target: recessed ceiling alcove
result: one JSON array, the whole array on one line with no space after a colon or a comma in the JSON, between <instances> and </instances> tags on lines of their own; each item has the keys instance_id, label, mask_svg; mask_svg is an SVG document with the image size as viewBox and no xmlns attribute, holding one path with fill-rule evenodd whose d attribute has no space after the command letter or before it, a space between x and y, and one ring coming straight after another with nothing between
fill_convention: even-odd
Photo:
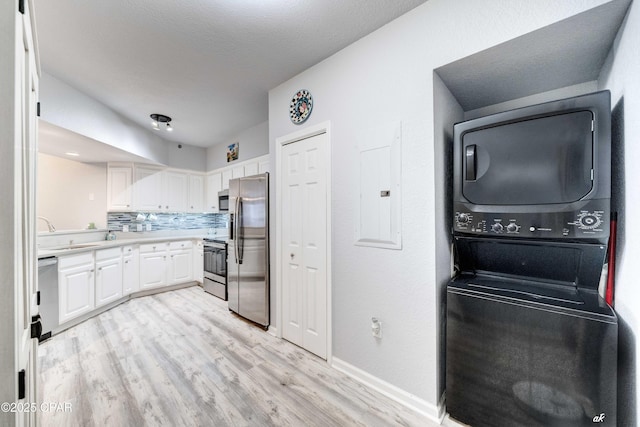
<instances>
[{"instance_id":1,"label":"recessed ceiling alcove","mask_svg":"<svg viewBox=\"0 0 640 427\"><path fill-rule=\"evenodd\" d=\"M557 89L597 80L603 65L630 4L629 0L611 2L470 56L438 68L437 73L464 111L472 110Z\"/></svg>"}]
</instances>

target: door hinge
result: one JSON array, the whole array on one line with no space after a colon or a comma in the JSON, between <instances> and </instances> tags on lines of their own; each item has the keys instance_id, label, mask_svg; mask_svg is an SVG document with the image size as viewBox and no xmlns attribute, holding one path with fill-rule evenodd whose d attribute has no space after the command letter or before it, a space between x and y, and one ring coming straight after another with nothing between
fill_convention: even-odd
<instances>
[{"instance_id":1,"label":"door hinge","mask_svg":"<svg viewBox=\"0 0 640 427\"><path fill-rule=\"evenodd\" d=\"M41 296L40 291L37 291L36 297L37 299L37 305L40 306L41 302Z\"/></svg>"},{"instance_id":2,"label":"door hinge","mask_svg":"<svg viewBox=\"0 0 640 427\"><path fill-rule=\"evenodd\" d=\"M31 331L31 339L36 338L40 340L42 333L42 326L40 313L35 316L32 316Z\"/></svg>"},{"instance_id":3,"label":"door hinge","mask_svg":"<svg viewBox=\"0 0 640 427\"><path fill-rule=\"evenodd\" d=\"M18 400L24 399L26 396L26 372L24 369L18 372Z\"/></svg>"},{"instance_id":4,"label":"door hinge","mask_svg":"<svg viewBox=\"0 0 640 427\"><path fill-rule=\"evenodd\" d=\"M41 103L39 102L37 102L37 117L40 117L41 113Z\"/></svg>"},{"instance_id":5,"label":"door hinge","mask_svg":"<svg viewBox=\"0 0 640 427\"><path fill-rule=\"evenodd\" d=\"M18 0L18 9L21 14L23 14L25 13L25 9L24 0Z\"/></svg>"}]
</instances>

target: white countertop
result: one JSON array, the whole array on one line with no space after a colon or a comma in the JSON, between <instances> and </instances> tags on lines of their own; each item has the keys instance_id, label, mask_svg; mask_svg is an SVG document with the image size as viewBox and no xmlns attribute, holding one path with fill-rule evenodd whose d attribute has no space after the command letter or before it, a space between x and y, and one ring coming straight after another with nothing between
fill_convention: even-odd
<instances>
[{"instance_id":1,"label":"white countertop","mask_svg":"<svg viewBox=\"0 0 640 427\"><path fill-rule=\"evenodd\" d=\"M139 244L146 243L175 241L186 240L201 240L205 237L212 238L224 238L221 236L213 236L199 234L195 235L165 236L119 239L115 240L105 240L90 242L83 242L75 244L46 248L38 248L38 259L53 256L62 256L100 249Z\"/></svg>"}]
</instances>

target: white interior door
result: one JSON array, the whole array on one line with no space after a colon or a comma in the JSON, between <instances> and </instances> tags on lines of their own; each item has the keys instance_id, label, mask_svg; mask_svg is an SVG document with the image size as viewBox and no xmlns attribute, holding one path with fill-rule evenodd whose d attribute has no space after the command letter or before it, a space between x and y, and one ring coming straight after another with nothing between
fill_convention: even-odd
<instances>
[{"instance_id":1,"label":"white interior door","mask_svg":"<svg viewBox=\"0 0 640 427\"><path fill-rule=\"evenodd\" d=\"M36 367L37 357L37 340L31 337L31 325L38 313L37 300L36 214L35 198L36 190L37 124L36 114L38 89L39 84L29 10L29 5L25 5L25 13L17 16L22 28L19 32L16 70L21 88L16 110L21 118L19 128L16 133L19 142L14 156L15 202L14 232L15 244L14 260L17 297L16 301L17 317L17 358L19 377L18 386L19 398L25 403L36 403L37 371ZM36 414L29 411L19 411L16 415L16 425L28 426L36 424Z\"/></svg>"},{"instance_id":2,"label":"white interior door","mask_svg":"<svg viewBox=\"0 0 640 427\"><path fill-rule=\"evenodd\" d=\"M281 154L282 168L281 186L282 232L282 290L283 338L288 340L323 358L327 358L327 243L328 239L327 218L327 194L326 169L328 165L326 161L328 138L326 134L321 134L283 146Z\"/></svg>"}]
</instances>

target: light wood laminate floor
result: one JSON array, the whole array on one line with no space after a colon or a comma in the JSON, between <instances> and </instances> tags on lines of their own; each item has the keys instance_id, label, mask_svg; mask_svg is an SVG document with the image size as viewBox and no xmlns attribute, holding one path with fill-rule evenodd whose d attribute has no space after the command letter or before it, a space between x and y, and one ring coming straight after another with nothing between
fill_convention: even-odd
<instances>
[{"instance_id":1,"label":"light wood laminate floor","mask_svg":"<svg viewBox=\"0 0 640 427\"><path fill-rule=\"evenodd\" d=\"M71 403L71 412L40 412L41 426L385 426L435 426L432 422L332 368L323 360L250 324L228 311L226 303L202 291L199 286L130 300L42 343L39 348L40 402Z\"/></svg>"}]
</instances>

